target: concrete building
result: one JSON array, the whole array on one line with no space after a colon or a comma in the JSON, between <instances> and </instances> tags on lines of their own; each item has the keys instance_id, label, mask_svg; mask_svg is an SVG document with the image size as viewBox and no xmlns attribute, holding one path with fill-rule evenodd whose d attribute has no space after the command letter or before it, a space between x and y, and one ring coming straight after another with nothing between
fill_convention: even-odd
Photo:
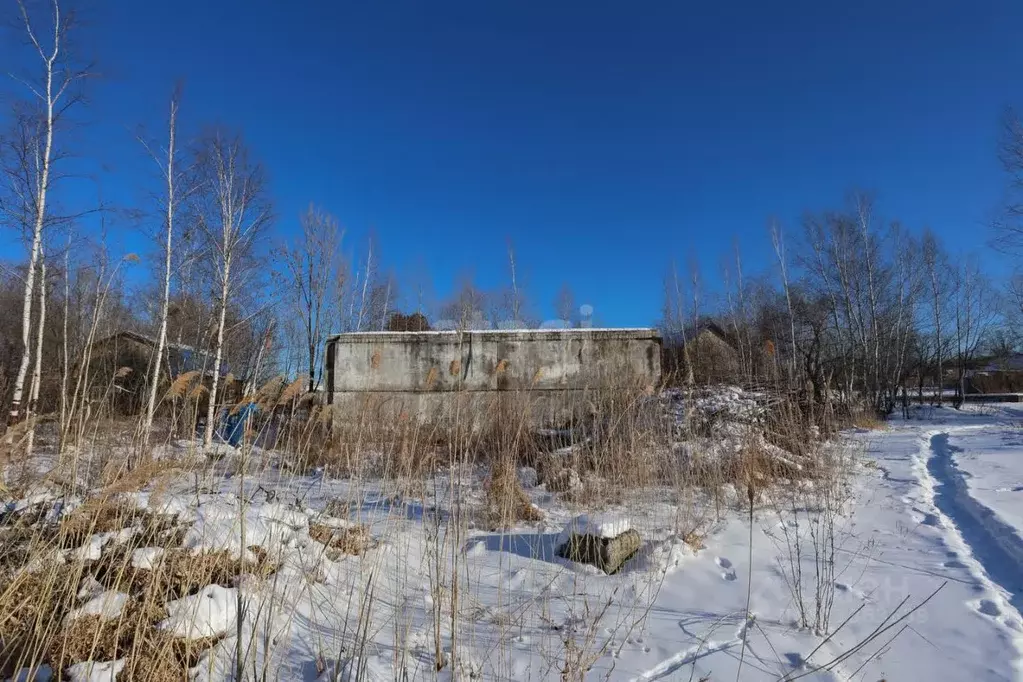
<instances>
[{"instance_id":1,"label":"concrete building","mask_svg":"<svg viewBox=\"0 0 1023 682\"><path fill-rule=\"evenodd\" d=\"M326 354L328 400L344 413L364 413L368 410L384 416L413 417L426 420L450 417L461 404L476 412L496 408L502 401L517 400L529 403L533 423L557 422L579 413L580 405L605 390L621 388L653 390L661 379L661 337L655 329L549 329L541 330L512 330L350 333L329 338Z\"/></svg>"}]
</instances>

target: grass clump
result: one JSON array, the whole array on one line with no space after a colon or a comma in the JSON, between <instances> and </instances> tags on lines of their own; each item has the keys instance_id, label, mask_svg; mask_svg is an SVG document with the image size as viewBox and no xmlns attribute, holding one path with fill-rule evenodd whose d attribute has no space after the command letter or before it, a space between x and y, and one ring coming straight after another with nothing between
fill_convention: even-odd
<instances>
[{"instance_id":1,"label":"grass clump","mask_svg":"<svg viewBox=\"0 0 1023 682\"><path fill-rule=\"evenodd\" d=\"M367 527L363 525L340 527L333 527L322 524L312 523L309 528L309 534L312 539L328 547L328 558L335 561L342 555L361 555L372 545L372 538Z\"/></svg>"},{"instance_id":2,"label":"grass clump","mask_svg":"<svg viewBox=\"0 0 1023 682\"><path fill-rule=\"evenodd\" d=\"M506 530L512 527L518 522L537 522L543 520L543 513L533 505L521 485L513 462L508 458L501 458L493 465L485 490L485 521L491 530Z\"/></svg>"}]
</instances>

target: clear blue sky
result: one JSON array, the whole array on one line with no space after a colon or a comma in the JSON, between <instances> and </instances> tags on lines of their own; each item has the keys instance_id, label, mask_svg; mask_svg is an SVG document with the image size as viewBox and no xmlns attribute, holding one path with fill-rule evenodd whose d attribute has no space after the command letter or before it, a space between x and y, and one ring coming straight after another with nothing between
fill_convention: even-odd
<instances>
[{"instance_id":1,"label":"clear blue sky","mask_svg":"<svg viewBox=\"0 0 1023 682\"><path fill-rule=\"evenodd\" d=\"M877 192L882 213L915 228L932 226L953 250L983 249L1004 182L995 155L1002 108L1023 99L1023 2L706 3L658 2L287 2L98 0L89 3L83 43L97 58L104 77L94 82L78 148L103 162L104 194L113 200L137 204L154 185L132 131L139 123L160 134L169 94L177 78L185 81L181 123L190 130L217 121L240 129L270 173L279 235L294 230L300 209L313 200L338 216L355 242L374 228L385 260L399 272L427 268L442 296L459 274L470 271L487 287L507 279L506 240L513 239L526 285L544 314L563 280L609 324L648 325L660 314L662 278L670 259L699 259L706 280L713 280L738 237L749 272L771 267L765 224L774 215L795 235L801 213L840 205L847 190L859 186ZM0 64L13 57L9 33L0 46Z\"/></svg>"}]
</instances>

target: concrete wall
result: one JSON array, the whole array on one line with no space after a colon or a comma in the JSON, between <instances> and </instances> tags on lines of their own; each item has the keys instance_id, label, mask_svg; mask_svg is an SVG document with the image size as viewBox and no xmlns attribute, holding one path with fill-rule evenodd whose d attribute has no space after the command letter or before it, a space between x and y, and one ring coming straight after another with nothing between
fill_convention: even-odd
<instances>
[{"instance_id":1,"label":"concrete wall","mask_svg":"<svg viewBox=\"0 0 1023 682\"><path fill-rule=\"evenodd\" d=\"M327 347L327 388L332 402L345 410L375 404L377 409L429 418L446 412L461 399L480 403L511 395L537 403L541 421L554 418L554 413L572 409L580 397L614 384L653 388L660 380L660 335L653 329L574 329L552 330L380 333L355 333L331 337Z\"/></svg>"}]
</instances>

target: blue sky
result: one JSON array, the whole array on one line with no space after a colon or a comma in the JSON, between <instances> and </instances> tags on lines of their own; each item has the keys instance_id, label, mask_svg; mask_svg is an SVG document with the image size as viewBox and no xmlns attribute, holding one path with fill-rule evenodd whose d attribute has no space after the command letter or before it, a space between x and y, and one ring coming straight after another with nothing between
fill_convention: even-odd
<instances>
[{"instance_id":1,"label":"blue sky","mask_svg":"<svg viewBox=\"0 0 1023 682\"><path fill-rule=\"evenodd\" d=\"M178 78L186 84L180 119L187 132L218 122L239 129L268 169L281 238L295 228L299 211L312 200L338 216L355 246L373 229L385 260L399 275L429 272L441 297L467 272L487 287L507 280L506 240L514 242L521 278L544 315L563 281L609 325L647 325L659 316L663 275L671 259L699 261L705 281L713 282L737 238L749 273L772 267L766 222L776 216L795 239L802 212L840 206L847 191L856 186L876 192L882 214L916 228L931 226L953 251L983 249L1004 182L995 154L1002 110L1023 97L1023 4L1016 2L713 3L649 2L253 2L181 0L170 4L101 0L88 4L80 48L94 54L104 76L92 83L75 150L95 162L106 200L138 205L157 184L132 132L139 124L161 135L168 96ZM125 250L146 250L148 241L123 223L117 235ZM16 63L22 48L4 33L0 63Z\"/></svg>"}]
</instances>

